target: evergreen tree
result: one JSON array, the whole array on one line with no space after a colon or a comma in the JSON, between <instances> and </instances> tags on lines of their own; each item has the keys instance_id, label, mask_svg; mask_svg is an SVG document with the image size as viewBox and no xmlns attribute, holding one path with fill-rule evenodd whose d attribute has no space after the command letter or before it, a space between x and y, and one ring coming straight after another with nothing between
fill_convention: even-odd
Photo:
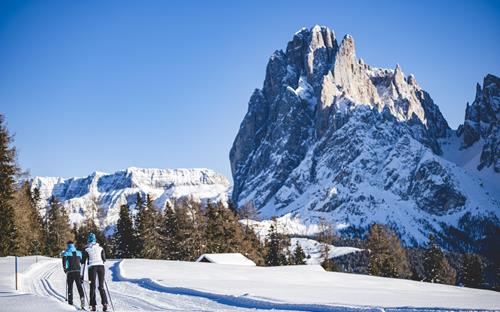
<instances>
[{"instance_id":1,"label":"evergreen tree","mask_svg":"<svg viewBox=\"0 0 500 312\"><path fill-rule=\"evenodd\" d=\"M16 162L16 151L15 147L11 146L13 140L5 126L4 116L0 114L0 257L15 254L18 247L18 233L16 228L14 208L12 203L16 189L15 188L16 178L20 171Z\"/></svg>"},{"instance_id":2,"label":"evergreen tree","mask_svg":"<svg viewBox=\"0 0 500 312\"><path fill-rule=\"evenodd\" d=\"M175 211L179 225L179 239L182 243L180 250L180 256L182 260L189 261L194 261L205 252L206 248L205 229L205 219L201 211L201 207L199 203L191 198L182 198L175 203Z\"/></svg>"},{"instance_id":3,"label":"evergreen tree","mask_svg":"<svg viewBox=\"0 0 500 312\"><path fill-rule=\"evenodd\" d=\"M425 281L433 283L438 283L454 285L456 278L456 273L447 260L444 254L437 244L433 235L429 236L429 242L425 252L424 259L424 263Z\"/></svg>"},{"instance_id":4,"label":"evergreen tree","mask_svg":"<svg viewBox=\"0 0 500 312\"><path fill-rule=\"evenodd\" d=\"M380 224L375 224L370 227L367 243L370 254L369 271L371 275L399 278L407 278L411 277L411 272L409 262L408 263L406 252L402 246L400 241L396 234L389 230L384 226Z\"/></svg>"},{"instance_id":5,"label":"evergreen tree","mask_svg":"<svg viewBox=\"0 0 500 312\"><path fill-rule=\"evenodd\" d=\"M161 259L162 255L162 248L161 228L162 222L161 217L154 205L151 197L148 193L145 204L139 212L139 220L140 220L138 232L141 243L141 257L149 259Z\"/></svg>"},{"instance_id":6,"label":"evergreen tree","mask_svg":"<svg viewBox=\"0 0 500 312\"><path fill-rule=\"evenodd\" d=\"M39 255L45 250L44 241L44 228L43 219L40 213L40 191L37 187L32 190L30 190L29 183L25 183L25 191L30 200L29 214L30 218L30 227L32 232L31 239L29 254Z\"/></svg>"},{"instance_id":7,"label":"evergreen tree","mask_svg":"<svg viewBox=\"0 0 500 312\"><path fill-rule=\"evenodd\" d=\"M243 253L248 250L243 242L245 235L243 228L239 222L236 214L233 210L226 208L222 202L212 204L208 203L205 214L206 220L205 237L207 241L207 252L216 253L228 253L239 252Z\"/></svg>"},{"instance_id":8,"label":"evergreen tree","mask_svg":"<svg viewBox=\"0 0 500 312\"><path fill-rule=\"evenodd\" d=\"M225 233L224 225L225 221L221 211L214 205L209 202L208 201L205 213L206 221L205 237L206 241L206 252L211 253L221 253L225 252L227 247Z\"/></svg>"},{"instance_id":9,"label":"evergreen tree","mask_svg":"<svg viewBox=\"0 0 500 312\"><path fill-rule=\"evenodd\" d=\"M143 246L143 242L140 236L140 232L139 230L141 227L141 211L143 210L144 206L144 201L142 197L141 193L137 193L136 196L136 202L134 212L133 222L134 234L134 240L136 244L136 248L134 252L134 254L138 257L141 255Z\"/></svg>"},{"instance_id":10,"label":"evergreen tree","mask_svg":"<svg viewBox=\"0 0 500 312\"><path fill-rule=\"evenodd\" d=\"M48 224L48 233L46 245L47 254L54 257L59 256L61 252L65 249L67 241L74 239L72 230L69 223L69 219L67 214L65 210L62 206L60 202L53 196L50 200L47 220Z\"/></svg>"},{"instance_id":11,"label":"evergreen tree","mask_svg":"<svg viewBox=\"0 0 500 312\"><path fill-rule=\"evenodd\" d=\"M271 224L267 235L266 240L267 253L265 261L267 266L279 266L280 264L280 251L281 253L278 234L275 228L275 224Z\"/></svg>"},{"instance_id":12,"label":"evergreen tree","mask_svg":"<svg viewBox=\"0 0 500 312\"><path fill-rule=\"evenodd\" d=\"M243 234L243 238L241 242L241 253L253 261L258 265L265 265L265 257L266 255L265 246L254 231L243 225L242 224Z\"/></svg>"},{"instance_id":13,"label":"evergreen tree","mask_svg":"<svg viewBox=\"0 0 500 312\"><path fill-rule=\"evenodd\" d=\"M476 288L480 288L483 282L483 265L481 259L478 255L474 254L465 254L463 258L462 268L461 273L461 278L464 286L469 287Z\"/></svg>"},{"instance_id":14,"label":"evergreen tree","mask_svg":"<svg viewBox=\"0 0 500 312\"><path fill-rule=\"evenodd\" d=\"M162 241L163 259L172 260L182 260L181 254L181 250L180 245L183 243L180 240L180 234L179 223L177 217L177 215L169 202L167 202L164 210L163 221L163 227L161 233L162 237Z\"/></svg>"},{"instance_id":15,"label":"evergreen tree","mask_svg":"<svg viewBox=\"0 0 500 312\"><path fill-rule=\"evenodd\" d=\"M135 257L135 249L136 251L134 231L132 220L130 216L129 210L129 206L125 204L120 207L119 219L117 220L116 230L114 234L115 254L116 258L131 258Z\"/></svg>"},{"instance_id":16,"label":"evergreen tree","mask_svg":"<svg viewBox=\"0 0 500 312\"><path fill-rule=\"evenodd\" d=\"M275 221L270 227L266 240L267 254L265 260L265 264L268 266L276 266L285 265L289 264L286 253L290 244L290 240L285 237L277 232L276 223Z\"/></svg>"},{"instance_id":17,"label":"evergreen tree","mask_svg":"<svg viewBox=\"0 0 500 312\"><path fill-rule=\"evenodd\" d=\"M303 249L297 240L296 243L295 249L293 255L293 264L298 265L302 265L306 264L305 258L306 260L306 255Z\"/></svg>"}]
</instances>

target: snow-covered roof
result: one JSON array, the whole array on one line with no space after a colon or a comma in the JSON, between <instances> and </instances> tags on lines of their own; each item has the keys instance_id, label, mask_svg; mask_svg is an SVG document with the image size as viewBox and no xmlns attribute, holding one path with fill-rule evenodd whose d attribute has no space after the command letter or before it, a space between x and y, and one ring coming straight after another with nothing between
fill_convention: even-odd
<instances>
[{"instance_id":1,"label":"snow-covered roof","mask_svg":"<svg viewBox=\"0 0 500 312\"><path fill-rule=\"evenodd\" d=\"M212 254L204 254L200 256L197 260L197 262L206 262L218 264L238 265L251 266L257 266L254 262L246 257L240 253L214 253Z\"/></svg>"}]
</instances>

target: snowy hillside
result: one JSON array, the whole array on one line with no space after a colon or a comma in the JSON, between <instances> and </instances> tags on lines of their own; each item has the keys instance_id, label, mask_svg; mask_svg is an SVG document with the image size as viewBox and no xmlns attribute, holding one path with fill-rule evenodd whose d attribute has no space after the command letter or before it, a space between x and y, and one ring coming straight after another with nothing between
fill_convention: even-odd
<instances>
[{"instance_id":1,"label":"snowy hillside","mask_svg":"<svg viewBox=\"0 0 500 312\"><path fill-rule=\"evenodd\" d=\"M264 218L289 214L300 219L306 225L315 223L321 218L331 221L341 234L362 233L373 222L387 224L396 229L408 246L426 243L429 233L435 233L453 249L452 243L457 239L448 233L460 233L466 251L489 249L495 231L485 230L500 227L500 173L497 168L499 135L498 131L500 79L492 75L486 77L473 104L467 109L465 126L459 132L451 129L428 93L420 87L413 75L405 75L398 64L393 70L370 67L356 56L354 39L348 34L338 43L335 33L327 27L316 26L296 32L284 51L278 49L269 59L262 89L256 89L249 100L248 109L233 144L230 155L234 183L232 199L240 205L253 204Z\"/></svg>"},{"instance_id":2,"label":"snowy hillside","mask_svg":"<svg viewBox=\"0 0 500 312\"><path fill-rule=\"evenodd\" d=\"M116 311L258 311L262 310L285 311L315 311L319 312L334 311L413 311L417 308L429 311L486 310L500 310L500 293L491 291L412 281L343 273L326 272L319 266L259 267L157 260L128 259L120 261L107 261L106 278ZM37 264L27 267L34 259L20 259L24 265L20 276L21 290L17 292L13 290L12 281L13 257L0 258L0 307L8 307L8 311L71 311L64 302L65 287L64 276L59 259L42 260ZM88 281L84 284L88 292Z\"/></svg>"},{"instance_id":3,"label":"snowy hillside","mask_svg":"<svg viewBox=\"0 0 500 312\"><path fill-rule=\"evenodd\" d=\"M293 253L296 247L296 242L300 245L304 251L307 257L306 264L311 265L320 265L324 260L322 253L325 247L325 244L312 239L302 238L291 238L291 246L290 248ZM358 248L352 247L342 247L326 244L329 252L327 257L330 259L343 256L348 254L358 252L363 250Z\"/></svg>"},{"instance_id":4,"label":"snowy hillside","mask_svg":"<svg viewBox=\"0 0 500 312\"><path fill-rule=\"evenodd\" d=\"M115 224L118 218L120 206L127 203L134 208L137 193L151 195L157 207L164 208L167 200L189 196L197 200L223 201L227 203L227 195L230 184L224 176L209 169L144 169L131 167L111 174L96 172L86 177L80 178L38 177L33 178L31 185L32 189L39 188L43 207L46 207L51 196L55 196L65 207L73 223L78 223L90 216L90 210L97 205L101 206L104 214L98 217L101 226L104 227ZM46 213L44 208L42 214Z\"/></svg>"}]
</instances>

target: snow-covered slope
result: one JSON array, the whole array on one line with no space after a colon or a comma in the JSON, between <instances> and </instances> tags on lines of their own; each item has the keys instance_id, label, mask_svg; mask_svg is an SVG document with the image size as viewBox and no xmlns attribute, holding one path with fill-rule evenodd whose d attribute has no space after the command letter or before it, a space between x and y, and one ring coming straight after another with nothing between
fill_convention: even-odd
<instances>
[{"instance_id":1,"label":"snow-covered slope","mask_svg":"<svg viewBox=\"0 0 500 312\"><path fill-rule=\"evenodd\" d=\"M128 203L133 210L137 194L150 194L158 208L164 208L166 201L176 198L191 196L196 200L222 201L227 203L227 195L230 184L224 176L209 169L145 169L132 167L110 174L96 172L84 178L34 177L31 182L32 189L36 188L40 190L43 209L41 214L44 214L49 200L53 195L61 202L68 212L72 222L78 223L90 216L93 207L99 205L102 209L102 213L97 220L103 228L115 224L118 219L119 211L121 205Z\"/></svg>"},{"instance_id":2,"label":"snow-covered slope","mask_svg":"<svg viewBox=\"0 0 500 312\"><path fill-rule=\"evenodd\" d=\"M295 250L297 242L304 251L307 257L306 262L309 265L320 265L324 261L323 254L325 248L325 244L312 239L304 238L291 238L291 244L290 248L292 252ZM363 250L358 248L353 247L335 246L326 243L328 250L328 258L330 259L361 251Z\"/></svg>"},{"instance_id":3,"label":"snow-covered slope","mask_svg":"<svg viewBox=\"0 0 500 312\"><path fill-rule=\"evenodd\" d=\"M175 261L134 259L106 261L106 280L116 311L301 311L321 312L336 311L424 311L500 310L500 293L491 291L412 281L353 274L326 272L318 265L304 266L258 267ZM33 258L21 259L22 264L33 264L29 267L24 266L20 278L21 290L16 292L2 282L12 276L13 257L0 258L0 311L74 311L64 301L65 287L64 276L59 259L44 259L34 265ZM84 286L88 292L87 276Z\"/></svg>"},{"instance_id":4,"label":"snow-covered slope","mask_svg":"<svg viewBox=\"0 0 500 312\"><path fill-rule=\"evenodd\" d=\"M469 239L463 245L474 244L476 248L485 237L492 238L491 233L476 229L497 228L500 224L500 194L492 184L500 185L500 174L493 169L499 150L491 148L481 174L448 158L450 141L456 134L449 126L429 94L419 86L413 75L406 76L398 64L394 70L371 67L356 57L354 39L347 34L338 45L334 32L325 27L316 26L311 29L301 29L287 45L286 51L276 51L271 57L267 66L263 88L255 90L249 101L248 110L233 144L230 155L234 183L232 199L241 206L251 202L264 218L289 214L300 218L304 224L311 224L322 218L329 220L344 233L361 233L373 222L388 224L397 230L407 244L414 245L425 243L429 234L434 232L445 240L453 241L453 237L447 237L450 227ZM470 114L470 120L479 120L490 146L497 146L495 142L498 90L495 77L491 75L485 81L484 91L477 102L482 107L479 119ZM483 146L457 150L464 163L478 159L478 150L485 154ZM483 125L488 116L489 125Z\"/></svg>"},{"instance_id":5,"label":"snow-covered slope","mask_svg":"<svg viewBox=\"0 0 500 312\"><path fill-rule=\"evenodd\" d=\"M273 309L285 309L307 311L335 311L342 310L394 308L398 310L409 310L413 308L425 308L429 310L452 309L500 309L500 293L497 292L405 280L344 273L327 272L317 265L298 266L264 267L237 266L175 261L165 261L133 259L121 261L116 271L118 279L134 282L159 291L198 295L239 306Z\"/></svg>"}]
</instances>

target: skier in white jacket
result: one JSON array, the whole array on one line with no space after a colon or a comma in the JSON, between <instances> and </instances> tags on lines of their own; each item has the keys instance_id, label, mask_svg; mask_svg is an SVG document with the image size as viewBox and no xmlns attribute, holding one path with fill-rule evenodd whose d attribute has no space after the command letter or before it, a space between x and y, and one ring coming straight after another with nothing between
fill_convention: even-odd
<instances>
[{"instance_id":1,"label":"skier in white jacket","mask_svg":"<svg viewBox=\"0 0 500 312\"><path fill-rule=\"evenodd\" d=\"M105 272L104 263L106 260L104 249L96 242L96 237L94 233L89 233L87 237L88 244L84 252L82 260L82 264L88 261L88 274L90 282L90 301L91 311L96 311L96 276L98 280L98 289L100 294L103 311L107 311L107 299L106 294L104 288L104 284Z\"/></svg>"}]
</instances>

